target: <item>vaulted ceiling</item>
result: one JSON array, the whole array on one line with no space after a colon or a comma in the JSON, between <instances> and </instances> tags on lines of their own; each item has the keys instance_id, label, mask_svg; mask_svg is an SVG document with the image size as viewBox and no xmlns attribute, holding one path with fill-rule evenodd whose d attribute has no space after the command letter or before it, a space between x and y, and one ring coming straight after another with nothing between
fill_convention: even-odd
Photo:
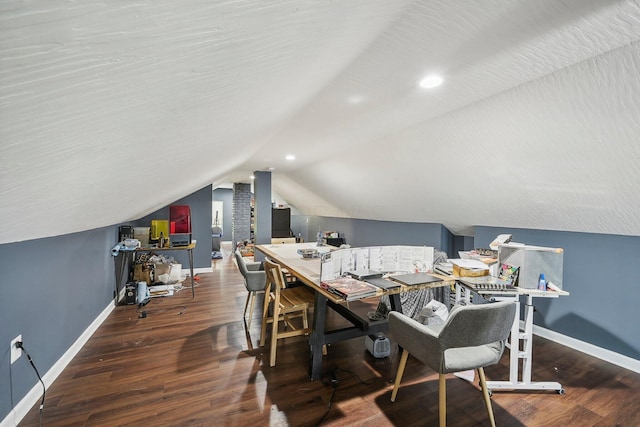
<instances>
[{"instance_id":1,"label":"vaulted ceiling","mask_svg":"<svg viewBox=\"0 0 640 427\"><path fill-rule=\"evenodd\" d=\"M0 2L0 219L0 244L91 229L134 220L211 183L247 182L253 170L273 170L273 190L302 214L441 223L457 234L471 234L474 224L640 236L640 0L462 0L390 0L83 1L52 0L45 2L9 1ZM443 77L441 86L425 90L417 83L431 73Z\"/></svg>"}]
</instances>

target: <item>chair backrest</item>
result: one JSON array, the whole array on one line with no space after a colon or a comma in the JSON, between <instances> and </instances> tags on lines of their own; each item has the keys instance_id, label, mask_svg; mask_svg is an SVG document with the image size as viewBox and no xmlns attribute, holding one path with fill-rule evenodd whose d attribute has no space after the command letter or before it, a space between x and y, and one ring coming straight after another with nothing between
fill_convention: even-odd
<instances>
[{"instance_id":1,"label":"chair backrest","mask_svg":"<svg viewBox=\"0 0 640 427\"><path fill-rule=\"evenodd\" d=\"M244 278L246 279L248 272L248 270L245 262L243 257L240 252L237 249L234 253L237 263L239 269Z\"/></svg>"},{"instance_id":2,"label":"chair backrest","mask_svg":"<svg viewBox=\"0 0 640 427\"><path fill-rule=\"evenodd\" d=\"M241 253L237 249L234 253L239 270L243 276L245 285L248 291L254 292L255 291L263 291L265 284L265 272L261 270L250 269L244 259ZM258 266L260 263L251 263L254 264Z\"/></svg>"},{"instance_id":3,"label":"chair backrest","mask_svg":"<svg viewBox=\"0 0 640 427\"><path fill-rule=\"evenodd\" d=\"M267 278L265 288L268 291L272 291L276 289L281 289L286 287L286 285L282 272L280 265L267 259L264 259L263 263Z\"/></svg>"},{"instance_id":4,"label":"chair backrest","mask_svg":"<svg viewBox=\"0 0 640 427\"><path fill-rule=\"evenodd\" d=\"M516 310L516 302L508 301L501 301L492 303L462 306L454 309L443 326L438 338L442 349L479 346L506 340L513 324Z\"/></svg>"},{"instance_id":5,"label":"chair backrest","mask_svg":"<svg viewBox=\"0 0 640 427\"><path fill-rule=\"evenodd\" d=\"M287 238L272 238L271 241L272 244L291 244L296 243L296 238L294 237L291 237Z\"/></svg>"}]
</instances>

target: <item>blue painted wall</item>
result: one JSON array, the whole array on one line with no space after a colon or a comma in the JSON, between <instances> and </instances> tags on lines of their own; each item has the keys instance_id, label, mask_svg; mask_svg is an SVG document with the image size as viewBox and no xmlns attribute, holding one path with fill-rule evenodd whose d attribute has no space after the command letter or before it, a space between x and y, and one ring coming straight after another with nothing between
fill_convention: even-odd
<instances>
[{"instance_id":1,"label":"blue painted wall","mask_svg":"<svg viewBox=\"0 0 640 427\"><path fill-rule=\"evenodd\" d=\"M638 309L640 282L638 268L640 261L640 237L490 227L475 227L475 247L487 247L498 234L513 234L513 241L530 245L563 248L563 289L570 292L570 296L553 299L535 298L534 324L635 359L640 360L640 334L638 326Z\"/></svg>"},{"instance_id":2,"label":"blue painted wall","mask_svg":"<svg viewBox=\"0 0 640 427\"><path fill-rule=\"evenodd\" d=\"M291 220L292 230L297 237L299 232L306 241L315 241L317 231L337 231L341 237L345 237L346 243L354 247L360 247L382 245L419 245L432 246L451 254L454 244L454 238L447 228L440 224L424 223L411 223L357 219L292 215Z\"/></svg>"},{"instance_id":3,"label":"blue painted wall","mask_svg":"<svg viewBox=\"0 0 640 427\"><path fill-rule=\"evenodd\" d=\"M46 373L108 305L113 299L115 271L111 249L117 239L117 227L113 226L84 232L54 237L0 245L0 259L2 263L2 297L0 301L0 414L0 420L4 419L10 411L38 381L27 359L24 355L11 366L9 342L21 333L25 347L32 357L41 375Z\"/></svg>"},{"instance_id":4,"label":"blue painted wall","mask_svg":"<svg viewBox=\"0 0 640 427\"><path fill-rule=\"evenodd\" d=\"M109 304L113 302L116 272L116 261L110 253L118 238L118 225L103 228L54 237L0 245L0 256L2 271L0 310L0 421L4 419L38 381L26 357L22 357L10 365L10 341L21 334L26 348L31 355L41 375L45 375ZM211 200L212 188L209 186L173 203L190 205L192 212L192 227L194 236L198 241L194 254L194 268L211 268ZM149 225L151 219L168 218L168 206L134 223ZM188 268L188 260L185 253L175 253L180 255L183 268Z\"/></svg>"},{"instance_id":5,"label":"blue painted wall","mask_svg":"<svg viewBox=\"0 0 640 427\"><path fill-rule=\"evenodd\" d=\"M196 247L193 251L194 263L194 268L203 267L211 268L211 260L212 238L211 232L212 216L212 186L210 185L170 204L171 205L186 205L190 206L192 227L192 238L197 241ZM132 226L144 226L149 227L152 219L169 219L169 205L151 214L133 222ZM168 252L167 254L175 258L178 262L182 264L184 270L189 267L187 251Z\"/></svg>"}]
</instances>

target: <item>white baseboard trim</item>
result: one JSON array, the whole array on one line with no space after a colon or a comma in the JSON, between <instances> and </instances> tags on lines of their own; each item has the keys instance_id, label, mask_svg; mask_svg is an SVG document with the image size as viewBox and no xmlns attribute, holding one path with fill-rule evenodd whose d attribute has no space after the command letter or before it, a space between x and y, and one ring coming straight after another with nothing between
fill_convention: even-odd
<instances>
[{"instance_id":1,"label":"white baseboard trim","mask_svg":"<svg viewBox=\"0 0 640 427\"><path fill-rule=\"evenodd\" d=\"M82 348L93 334L115 308L113 301L110 301L108 305L58 360L42 377L46 390L52 384L63 371ZM42 395L42 385L38 381L25 396L10 412L0 423L0 427L16 427L39 400ZM46 400L45 402L45 411L46 409Z\"/></svg>"},{"instance_id":2,"label":"white baseboard trim","mask_svg":"<svg viewBox=\"0 0 640 427\"><path fill-rule=\"evenodd\" d=\"M594 345L535 325L533 325L533 332L534 334L581 352L640 374L640 361ZM524 328L524 322L521 320L521 327Z\"/></svg>"},{"instance_id":3,"label":"white baseboard trim","mask_svg":"<svg viewBox=\"0 0 640 427\"><path fill-rule=\"evenodd\" d=\"M214 268L210 267L203 267L201 268L193 268L194 276L200 273L204 274L205 273L212 273ZM189 268L184 269L184 267L181 272L182 276L189 276L190 272Z\"/></svg>"}]
</instances>

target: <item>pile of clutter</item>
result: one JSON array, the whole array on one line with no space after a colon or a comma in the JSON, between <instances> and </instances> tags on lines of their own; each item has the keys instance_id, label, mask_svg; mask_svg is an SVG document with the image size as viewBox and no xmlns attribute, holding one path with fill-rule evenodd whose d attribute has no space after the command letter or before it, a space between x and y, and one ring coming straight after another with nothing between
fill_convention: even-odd
<instances>
[{"instance_id":1,"label":"pile of clutter","mask_svg":"<svg viewBox=\"0 0 640 427\"><path fill-rule=\"evenodd\" d=\"M176 262L173 257L167 257L161 254L145 253L139 253L136 258L133 267L133 281L135 284L136 294L135 303L140 304L145 304L151 297L170 296L176 292L183 289L183 283L187 276L182 274L182 264Z\"/></svg>"}]
</instances>

